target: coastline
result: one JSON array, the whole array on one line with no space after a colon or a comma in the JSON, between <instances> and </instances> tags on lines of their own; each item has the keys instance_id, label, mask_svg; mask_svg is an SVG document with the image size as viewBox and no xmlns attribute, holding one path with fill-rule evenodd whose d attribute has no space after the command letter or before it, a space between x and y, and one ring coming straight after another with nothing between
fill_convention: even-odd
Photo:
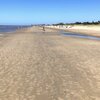
<instances>
[{"instance_id":1,"label":"coastline","mask_svg":"<svg viewBox=\"0 0 100 100\"><path fill-rule=\"evenodd\" d=\"M55 26L47 26L45 27L58 30L62 30L68 32L73 32L79 34L77 33L81 34L93 36L98 37L100 37L100 26L99 25L95 26L97 25L94 26L90 25L91 26L85 25L74 25L70 26L61 26L63 27Z\"/></svg>"}]
</instances>

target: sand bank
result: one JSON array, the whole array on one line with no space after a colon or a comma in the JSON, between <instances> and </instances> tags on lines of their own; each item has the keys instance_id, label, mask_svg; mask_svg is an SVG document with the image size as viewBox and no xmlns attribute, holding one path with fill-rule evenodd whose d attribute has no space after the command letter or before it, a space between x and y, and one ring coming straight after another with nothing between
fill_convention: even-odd
<instances>
[{"instance_id":1,"label":"sand bank","mask_svg":"<svg viewBox=\"0 0 100 100\"><path fill-rule=\"evenodd\" d=\"M84 34L94 36L100 37L100 25L70 25L68 26L47 26L47 27L55 29L63 30L68 32L72 32Z\"/></svg>"}]
</instances>

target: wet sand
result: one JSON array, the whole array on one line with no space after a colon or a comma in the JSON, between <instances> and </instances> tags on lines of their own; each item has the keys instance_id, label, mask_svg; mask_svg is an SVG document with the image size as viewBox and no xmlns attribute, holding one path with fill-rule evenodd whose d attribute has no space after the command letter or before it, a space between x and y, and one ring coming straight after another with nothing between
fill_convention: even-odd
<instances>
[{"instance_id":1,"label":"wet sand","mask_svg":"<svg viewBox=\"0 0 100 100\"><path fill-rule=\"evenodd\" d=\"M65 26L59 28L58 26L47 26L47 28L55 29L55 30L62 30L67 32L78 33L78 34L83 34L84 35L96 36L96 37L100 37L100 25L72 25L73 26L69 25L69 27L67 26L65 27ZM70 28L69 27L70 27Z\"/></svg>"},{"instance_id":2,"label":"wet sand","mask_svg":"<svg viewBox=\"0 0 100 100\"><path fill-rule=\"evenodd\" d=\"M71 32L83 34L93 36L100 37L100 31L92 30L80 29L66 29L67 32Z\"/></svg>"},{"instance_id":3,"label":"wet sand","mask_svg":"<svg viewBox=\"0 0 100 100\"><path fill-rule=\"evenodd\" d=\"M0 100L100 100L100 41L96 41L92 40L84 39L77 38L65 37L64 36L59 34L57 30L54 30L48 29L44 33L41 28L37 27L33 27L35 28L31 28L18 31L14 34L10 34L4 37L0 38Z\"/></svg>"}]
</instances>

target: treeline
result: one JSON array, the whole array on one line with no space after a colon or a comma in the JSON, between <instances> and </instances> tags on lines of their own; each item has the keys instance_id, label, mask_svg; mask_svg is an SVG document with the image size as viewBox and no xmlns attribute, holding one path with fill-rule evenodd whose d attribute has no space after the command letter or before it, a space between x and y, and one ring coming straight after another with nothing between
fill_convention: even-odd
<instances>
[{"instance_id":1,"label":"treeline","mask_svg":"<svg viewBox=\"0 0 100 100\"><path fill-rule=\"evenodd\" d=\"M53 24L54 26L57 25L96 25L100 24L100 21L94 21L90 22L81 22L69 23L61 23Z\"/></svg>"},{"instance_id":2,"label":"treeline","mask_svg":"<svg viewBox=\"0 0 100 100\"><path fill-rule=\"evenodd\" d=\"M76 22L71 24L77 24L90 25L95 25L100 24L100 21L95 21L97 22L91 21L93 22Z\"/></svg>"}]
</instances>

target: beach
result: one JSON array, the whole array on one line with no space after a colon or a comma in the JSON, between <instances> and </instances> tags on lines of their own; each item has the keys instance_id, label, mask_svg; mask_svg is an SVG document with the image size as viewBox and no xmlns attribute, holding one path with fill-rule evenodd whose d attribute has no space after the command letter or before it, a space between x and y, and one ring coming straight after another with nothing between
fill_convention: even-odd
<instances>
[{"instance_id":1,"label":"beach","mask_svg":"<svg viewBox=\"0 0 100 100\"><path fill-rule=\"evenodd\" d=\"M61 34L60 34L58 28L57 30L50 28L46 28L46 31L44 32L41 27L30 27L32 28L27 28L19 30L10 34L10 33L4 36L0 36L0 100L100 100L100 41L89 39L76 38L70 37L66 37ZM77 30L73 28L74 29L68 29L65 31L70 31L88 34L90 34L94 36L100 36L99 32L97 33L96 31L92 34L93 31L88 30L87 29L88 33L78 29Z\"/></svg>"},{"instance_id":2,"label":"beach","mask_svg":"<svg viewBox=\"0 0 100 100\"><path fill-rule=\"evenodd\" d=\"M63 30L67 32L72 32L80 34L79 33L81 34L93 36L100 37L100 25L66 25L62 26L45 26L48 28L54 29Z\"/></svg>"}]
</instances>

